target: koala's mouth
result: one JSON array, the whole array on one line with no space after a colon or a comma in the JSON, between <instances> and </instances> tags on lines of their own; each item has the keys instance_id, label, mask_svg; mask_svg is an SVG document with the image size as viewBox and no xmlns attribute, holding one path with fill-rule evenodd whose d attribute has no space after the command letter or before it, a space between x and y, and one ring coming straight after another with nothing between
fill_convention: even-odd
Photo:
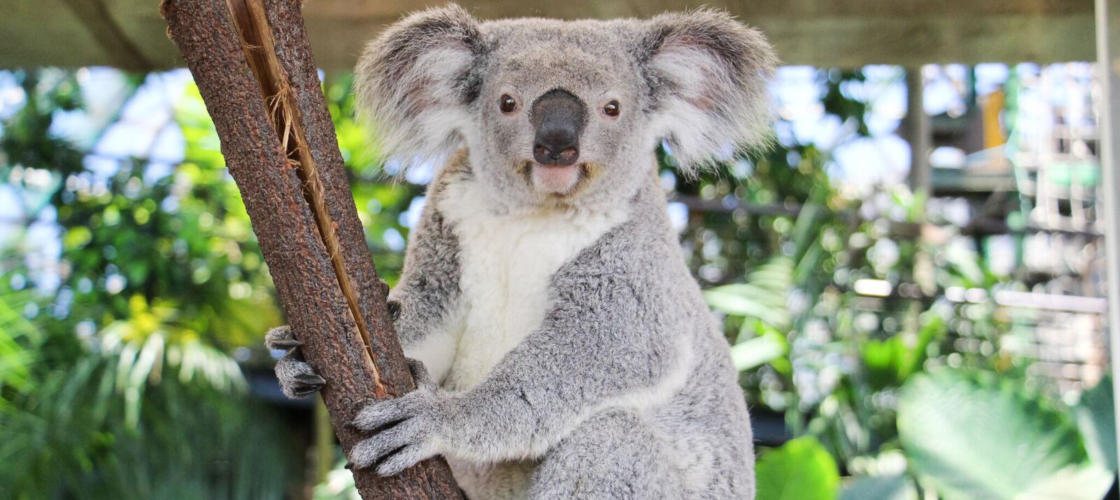
<instances>
[{"instance_id":1,"label":"koala's mouth","mask_svg":"<svg viewBox=\"0 0 1120 500\"><path fill-rule=\"evenodd\" d=\"M595 170L589 163L577 163L565 166L549 165L543 165L534 161L525 161L520 166L521 173L535 190L546 194L563 197L569 196L577 192L592 175Z\"/></svg>"}]
</instances>

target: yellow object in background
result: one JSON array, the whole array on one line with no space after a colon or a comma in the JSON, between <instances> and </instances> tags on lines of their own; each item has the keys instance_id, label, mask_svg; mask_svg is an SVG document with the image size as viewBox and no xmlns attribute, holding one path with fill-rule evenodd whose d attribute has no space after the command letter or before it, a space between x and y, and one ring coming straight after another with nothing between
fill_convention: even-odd
<instances>
[{"instance_id":1,"label":"yellow object in background","mask_svg":"<svg viewBox=\"0 0 1120 500\"><path fill-rule=\"evenodd\" d=\"M981 102L983 135L983 148L988 149L1003 145L1006 141L1000 121L1000 114L1004 107L1005 103L1005 95L1003 89L999 89L984 97Z\"/></svg>"}]
</instances>

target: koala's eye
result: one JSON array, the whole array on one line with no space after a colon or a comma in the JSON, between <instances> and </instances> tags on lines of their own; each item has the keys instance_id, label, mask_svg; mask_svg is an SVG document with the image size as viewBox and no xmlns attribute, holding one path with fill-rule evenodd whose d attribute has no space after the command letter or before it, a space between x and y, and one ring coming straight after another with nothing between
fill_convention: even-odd
<instances>
[{"instance_id":1,"label":"koala's eye","mask_svg":"<svg viewBox=\"0 0 1120 500\"><path fill-rule=\"evenodd\" d=\"M612 100L603 106L603 113L610 117L617 117L620 112L620 106L617 100Z\"/></svg>"},{"instance_id":2,"label":"koala's eye","mask_svg":"<svg viewBox=\"0 0 1120 500\"><path fill-rule=\"evenodd\" d=\"M516 110L517 104L516 100L511 96L507 94L501 94L499 101L499 107L502 113L510 113Z\"/></svg>"}]
</instances>

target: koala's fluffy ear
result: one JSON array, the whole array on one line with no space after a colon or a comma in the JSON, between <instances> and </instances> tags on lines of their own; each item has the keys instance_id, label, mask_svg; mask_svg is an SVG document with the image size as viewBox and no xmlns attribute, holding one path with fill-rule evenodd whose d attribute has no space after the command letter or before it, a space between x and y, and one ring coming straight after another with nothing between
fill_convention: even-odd
<instances>
[{"instance_id":1,"label":"koala's fluffy ear","mask_svg":"<svg viewBox=\"0 0 1120 500\"><path fill-rule=\"evenodd\" d=\"M664 14L650 19L638 42L638 58L649 85L656 138L665 139L685 174L692 174L716 157L725 157L738 148L759 144L769 140L769 104L767 84L778 61L771 46L761 33L736 21L726 13L712 9L680 14Z\"/></svg>"},{"instance_id":2,"label":"koala's fluffy ear","mask_svg":"<svg viewBox=\"0 0 1120 500\"><path fill-rule=\"evenodd\" d=\"M482 78L479 61L486 53L478 22L457 4L415 13L389 27L378 38L367 45L356 68L355 89L358 113L374 127L383 155L408 161L414 159L429 159L445 153L457 143L460 130L469 125L468 106L477 98Z\"/></svg>"}]
</instances>

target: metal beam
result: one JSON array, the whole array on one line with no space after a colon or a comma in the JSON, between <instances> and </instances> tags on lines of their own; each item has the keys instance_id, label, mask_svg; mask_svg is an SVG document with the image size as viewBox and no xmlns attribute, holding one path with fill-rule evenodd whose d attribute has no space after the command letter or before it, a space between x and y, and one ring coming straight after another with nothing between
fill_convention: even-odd
<instances>
[{"instance_id":1,"label":"metal beam","mask_svg":"<svg viewBox=\"0 0 1120 500\"><path fill-rule=\"evenodd\" d=\"M724 9L767 33L786 64L804 64L827 67L857 67L868 64L895 64L913 67L928 63L1041 62L1094 59L1092 4L1076 0L944 0L937 2L921 0L655 0L636 2L625 0L571 0L560 2L509 0L462 0L462 4L481 19L528 16L571 18L648 17L664 11L695 9L704 5ZM111 65L138 70L183 66L166 33L166 26L158 14L158 0L5 0L0 21L0 67ZM304 13L317 63L328 71L349 70L366 42L385 26L408 12L444 1L366 0L306 0Z\"/></svg>"},{"instance_id":2,"label":"metal beam","mask_svg":"<svg viewBox=\"0 0 1120 500\"><path fill-rule=\"evenodd\" d=\"M98 43L104 54L112 59L114 66L129 68L140 68L154 66L126 34L121 29L115 21L104 0L63 0L62 3L72 11L76 18L81 19L84 27Z\"/></svg>"}]
</instances>

